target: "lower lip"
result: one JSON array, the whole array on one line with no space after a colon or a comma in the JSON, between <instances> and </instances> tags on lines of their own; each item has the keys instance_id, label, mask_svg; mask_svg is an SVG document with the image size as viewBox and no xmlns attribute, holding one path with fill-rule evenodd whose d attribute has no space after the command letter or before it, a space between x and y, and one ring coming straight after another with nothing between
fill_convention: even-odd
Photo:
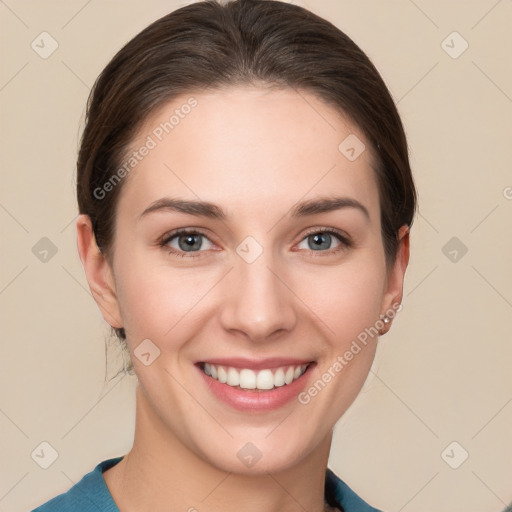
<instances>
[{"instance_id":1,"label":"lower lip","mask_svg":"<svg viewBox=\"0 0 512 512\"><path fill-rule=\"evenodd\" d=\"M260 391L256 390L245 390L222 383L215 379L205 374L200 367L196 366L201 375L211 392L222 401L236 409L244 411L269 411L277 409L283 406L298 396L299 393L305 388L310 376L312 370L316 363L310 363L304 374L289 384L267 390Z\"/></svg>"}]
</instances>

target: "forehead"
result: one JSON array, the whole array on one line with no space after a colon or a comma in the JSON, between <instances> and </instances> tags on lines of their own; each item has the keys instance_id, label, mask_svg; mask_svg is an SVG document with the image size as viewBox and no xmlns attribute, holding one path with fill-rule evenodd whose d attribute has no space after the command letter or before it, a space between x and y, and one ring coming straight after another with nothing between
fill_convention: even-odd
<instances>
[{"instance_id":1,"label":"forehead","mask_svg":"<svg viewBox=\"0 0 512 512\"><path fill-rule=\"evenodd\" d=\"M125 159L125 163L131 158L133 166L126 178L120 200L127 207L141 211L148 203L166 195L205 200L247 210L266 203L281 208L284 204L289 207L302 198L336 193L351 196L365 203L369 210L379 205L371 149L360 129L340 112L310 93L289 88L273 89L263 87L245 86L179 96L161 107L145 120Z\"/></svg>"}]
</instances>

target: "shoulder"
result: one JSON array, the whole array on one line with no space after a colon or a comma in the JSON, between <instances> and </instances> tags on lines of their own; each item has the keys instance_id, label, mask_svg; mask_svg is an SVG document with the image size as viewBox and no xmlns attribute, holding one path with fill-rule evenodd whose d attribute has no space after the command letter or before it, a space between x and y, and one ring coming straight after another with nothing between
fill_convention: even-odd
<instances>
[{"instance_id":1,"label":"shoulder","mask_svg":"<svg viewBox=\"0 0 512 512\"><path fill-rule=\"evenodd\" d=\"M117 457L100 462L92 471L88 473L78 482L66 492L57 496L31 511L32 512L120 512L112 498L103 478L103 472L118 463L124 457Z\"/></svg>"},{"instance_id":2,"label":"shoulder","mask_svg":"<svg viewBox=\"0 0 512 512\"><path fill-rule=\"evenodd\" d=\"M333 471L327 468L325 485L326 497L330 497L334 501L334 505L343 507L340 509L344 512L381 512L381 511L371 506L352 490L345 482L335 475Z\"/></svg>"}]
</instances>

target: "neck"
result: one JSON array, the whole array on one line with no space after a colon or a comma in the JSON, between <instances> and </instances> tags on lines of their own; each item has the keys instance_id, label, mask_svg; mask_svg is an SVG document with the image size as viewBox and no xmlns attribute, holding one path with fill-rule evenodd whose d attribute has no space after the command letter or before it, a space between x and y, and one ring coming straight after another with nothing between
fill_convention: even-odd
<instances>
[{"instance_id":1,"label":"neck","mask_svg":"<svg viewBox=\"0 0 512 512\"><path fill-rule=\"evenodd\" d=\"M324 500L325 475L332 438L332 431L321 441L316 449L305 457L296 465L283 470L251 475L239 474L223 471L195 453L178 439L152 410L139 386L137 386L137 400L135 438L131 451L115 466L104 473L104 480L121 512L153 512L159 510L180 510L190 512L238 512L242 510L246 512L285 512L300 511L323 512L329 510Z\"/></svg>"}]
</instances>

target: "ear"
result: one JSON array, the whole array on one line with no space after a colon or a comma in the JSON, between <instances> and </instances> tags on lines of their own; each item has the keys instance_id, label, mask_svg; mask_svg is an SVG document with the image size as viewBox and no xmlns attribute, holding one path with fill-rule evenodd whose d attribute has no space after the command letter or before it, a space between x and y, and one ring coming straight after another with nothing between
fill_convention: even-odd
<instances>
[{"instance_id":1,"label":"ear","mask_svg":"<svg viewBox=\"0 0 512 512\"><path fill-rule=\"evenodd\" d=\"M409 226L403 224L398 233L399 242L394 265L389 269L386 290L383 298L381 316L382 317L389 311L397 312L397 307L401 304L403 296L403 285L405 273L409 260ZM392 317L389 322L379 331L381 335L388 332L392 324Z\"/></svg>"},{"instance_id":2,"label":"ear","mask_svg":"<svg viewBox=\"0 0 512 512\"><path fill-rule=\"evenodd\" d=\"M112 326L118 328L122 327L120 311L115 288L115 283L112 270L105 256L98 248L93 231L91 221L89 215L79 214L76 224L77 230L77 241L79 256L82 263L91 292L106 322Z\"/></svg>"}]
</instances>

